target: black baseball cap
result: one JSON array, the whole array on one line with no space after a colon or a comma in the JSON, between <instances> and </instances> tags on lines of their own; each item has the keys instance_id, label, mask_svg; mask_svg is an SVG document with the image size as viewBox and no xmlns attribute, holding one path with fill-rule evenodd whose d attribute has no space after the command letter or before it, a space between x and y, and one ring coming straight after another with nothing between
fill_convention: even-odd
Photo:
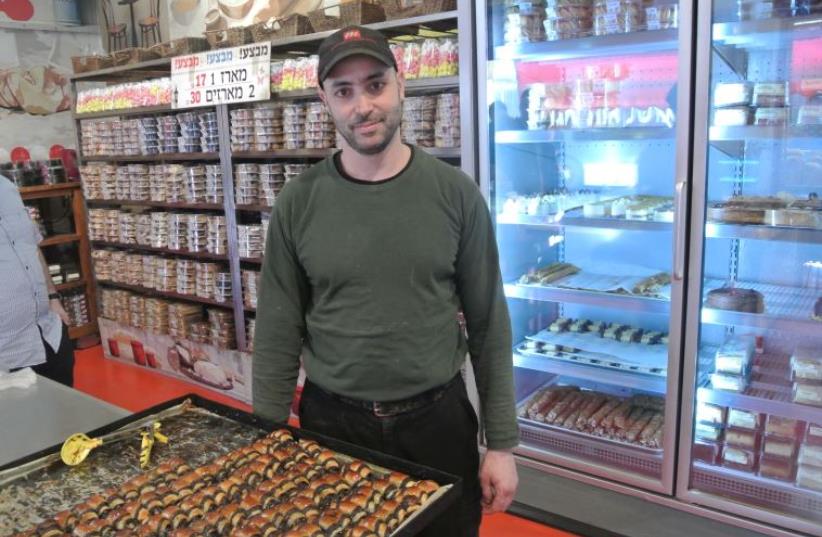
<instances>
[{"instance_id":1,"label":"black baseball cap","mask_svg":"<svg viewBox=\"0 0 822 537\"><path fill-rule=\"evenodd\" d=\"M336 64L343 59L356 55L365 55L375 58L390 67L397 69L396 61L387 41L381 33L375 30L361 26L354 25L341 29L323 40L319 48L318 79L321 84Z\"/></svg>"}]
</instances>

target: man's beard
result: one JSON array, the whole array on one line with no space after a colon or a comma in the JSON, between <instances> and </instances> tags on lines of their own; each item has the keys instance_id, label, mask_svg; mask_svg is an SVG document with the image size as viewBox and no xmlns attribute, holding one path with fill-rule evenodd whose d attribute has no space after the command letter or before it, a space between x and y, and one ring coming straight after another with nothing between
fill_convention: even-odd
<instances>
[{"instance_id":1,"label":"man's beard","mask_svg":"<svg viewBox=\"0 0 822 537\"><path fill-rule=\"evenodd\" d=\"M352 149L361 154L366 155L373 155L381 153L389 146L401 124L402 110L402 104L389 112L381 119L385 129L385 137L374 145L364 145L358 142L355 129L358 125L379 119L373 115L357 118L350 126L344 122L334 119L338 131Z\"/></svg>"}]
</instances>

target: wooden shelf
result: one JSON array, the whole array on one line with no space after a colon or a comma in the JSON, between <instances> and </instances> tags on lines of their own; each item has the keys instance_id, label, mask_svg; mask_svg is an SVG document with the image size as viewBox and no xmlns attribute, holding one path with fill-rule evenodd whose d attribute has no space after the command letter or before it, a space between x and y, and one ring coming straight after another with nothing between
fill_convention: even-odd
<instances>
[{"instance_id":1,"label":"wooden shelf","mask_svg":"<svg viewBox=\"0 0 822 537\"><path fill-rule=\"evenodd\" d=\"M91 244L98 247L108 247L138 251L143 252L148 252L166 254L182 257L205 260L224 261L228 260L228 254L215 254L208 252L193 252L185 250L175 250L167 248L154 247L144 245L94 240Z\"/></svg>"},{"instance_id":2,"label":"wooden shelf","mask_svg":"<svg viewBox=\"0 0 822 537\"><path fill-rule=\"evenodd\" d=\"M81 279L76 281L55 285L56 292L62 292L74 289L85 287L86 283L85 279Z\"/></svg>"},{"instance_id":3,"label":"wooden shelf","mask_svg":"<svg viewBox=\"0 0 822 537\"><path fill-rule=\"evenodd\" d=\"M74 327L69 328L69 335L70 339L74 340L86 336L94 334L98 331L96 320L85 325Z\"/></svg>"},{"instance_id":4,"label":"wooden shelf","mask_svg":"<svg viewBox=\"0 0 822 537\"><path fill-rule=\"evenodd\" d=\"M108 110L97 112L79 113L81 114L74 113L74 118L78 120L89 119L113 117L128 116L159 113L168 112L172 112L171 105L167 104L165 105L160 105L147 107L133 108L114 110Z\"/></svg>"},{"instance_id":5,"label":"wooden shelf","mask_svg":"<svg viewBox=\"0 0 822 537\"><path fill-rule=\"evenodd\" d=\"M173 209L208 210L218 210L223 211L223 204L201 203L178 203L131 200L115 200L87 199L86 202L88 206L140 206Z\"/></svg>"},{"instance_id":6,"label":"wooden shelf","mask_svg":"<svg viewBox=\"0 0 822 537\"><path fill-rule=\"evenodd\" d=\"M240 258L240 262L244 262L256 264L262 264L263 258L261 257L259 258Z\"/></svg>"},{"instance_id":7,"label":"wooden shelf","mask_svg":"<svg viewBox=\"0 0 822 537\"><path fill-rule=\"evenodd\" d=\"M134 155L130 156L124 155L105 155L85 156L81 157L83 162L153 162L178 161L219 161L219 153L206 153L200 152L198 153L165 153L154 155Z\"/></svg>"},{"instance_id":8,"label":"wooden shelf","mask_svg":"<svg viewBox=\"0 0 822 537\"><path fill-rule=\"evenodd\" d=\"M47 247L64 244L75 242L79 242L81 238L80 234L75 233L73 234L62 234L49 237L40 242L39 247Z\"/></svg>"},{"instance_id":9,"label":"wooden shelf","mask_svg":"<svg viewBox=\"0 0 822 537\"><path fill-rule=\"evenodd\" d=\"M99 283L105 286L117 288L131 291L145 295L157 296L184 301L194 302L227 309L233 309L233 302L220 303L214 300L200 297L193 295L186 295L173 292L166 292L139 286L126 284L104 280L98 280Z\"/></svg>"},{"instance_id":10,"label":"wooden shelf","mask_svg":"<svg viewBox=\"0 0 822 537\"><path fill-rule=\"evenodd\" d=\"M77 182L69 182L65 183L60 183L52 185L43 185L24 187L20 187L19 191L23 200L38 199L71 195L77 190L81 188L81 183Z\"/></svg>"},{"instance_id":11,"label":"wooden shelf","mask_svg":"<svg viewBox=\"0 0 822 537\"><path fill-rule=\"evenodd\" d=\"M236 209L239 211L256 212L269 212L272 210L272 206L265 205L259 204L251 204L247 205L236 205Z\"/></svg>"}]
</instances>

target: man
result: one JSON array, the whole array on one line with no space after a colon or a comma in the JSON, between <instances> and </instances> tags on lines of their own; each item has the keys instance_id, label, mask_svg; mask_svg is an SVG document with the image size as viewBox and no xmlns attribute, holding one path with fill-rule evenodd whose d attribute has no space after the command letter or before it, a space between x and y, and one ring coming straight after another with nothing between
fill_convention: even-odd
<instances>
[{"instance_id":1,"label":"man","mask_svg":"<svg viewBox=\"0 0 822 537\"><path fill-rule=\"evenodd\" d=\"M16 186L4 176L0 175L0 270L3 280L0 290L0 371L5 372L31 366L36 373L71 387L73 383L73 368L74 364L73 347L67 330L68 316L63 308L49 274L47 266L38 245L42 238L30 218L24 206Z\"/></svg>"},{"instance_id":2,"label":"man","mask_svg":"<svg viewBox=\"0 0 822 537\"><path fill-rule=\"evenodd\" d=\"M299 406L302 427L459 475L465 484L462 499L423 534L438 537L477 536L482 514L506 510L517 487L517 473L511 449L519 442L514 406L510 323L502 287L497 250L487 206L474 182L455 168L401 142L399 130L405 87L385 38L376 31L351 26L332 35L320 45L318 73L321 96L342 136L342 151L313 167L283 189L272 212L262 273L253 364L253 400L255 413L280 422L286 420L302 353L307 379ZM477 440L478 424L460 373L468 350L474 364L488 450L480 468ZM468 333L467 343L457 318L463 311Z\"/></svg>"}]
</instances>

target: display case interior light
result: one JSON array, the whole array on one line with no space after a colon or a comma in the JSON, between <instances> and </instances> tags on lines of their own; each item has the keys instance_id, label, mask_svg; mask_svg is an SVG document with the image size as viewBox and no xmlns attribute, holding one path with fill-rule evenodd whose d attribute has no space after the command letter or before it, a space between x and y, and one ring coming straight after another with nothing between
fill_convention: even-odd
<instances>
[{"instance_id":1,"label":"display case interior light","mask_svg":"<svg viewBox=\"0 0 822 537\"><path fill-rule=\"evenodd\" d=\"M564 237L561 235L550 235L548 238L548 246L551 247L551 248L560 244L564 241Z\"/></svg>"},{"instance_id":2,"label":"display case interior light","mask_svg":"<svg viewBox=\"0 0 822 537\"><path fill-rule=\"evenodd\" d=\"M638 180L638 166L634 163L605 161L594 163L584 163L583 168L584 177L583 180L585 186L612 187L625 187L629 188L637 186Z\"/></svg>"}]
</instances>

